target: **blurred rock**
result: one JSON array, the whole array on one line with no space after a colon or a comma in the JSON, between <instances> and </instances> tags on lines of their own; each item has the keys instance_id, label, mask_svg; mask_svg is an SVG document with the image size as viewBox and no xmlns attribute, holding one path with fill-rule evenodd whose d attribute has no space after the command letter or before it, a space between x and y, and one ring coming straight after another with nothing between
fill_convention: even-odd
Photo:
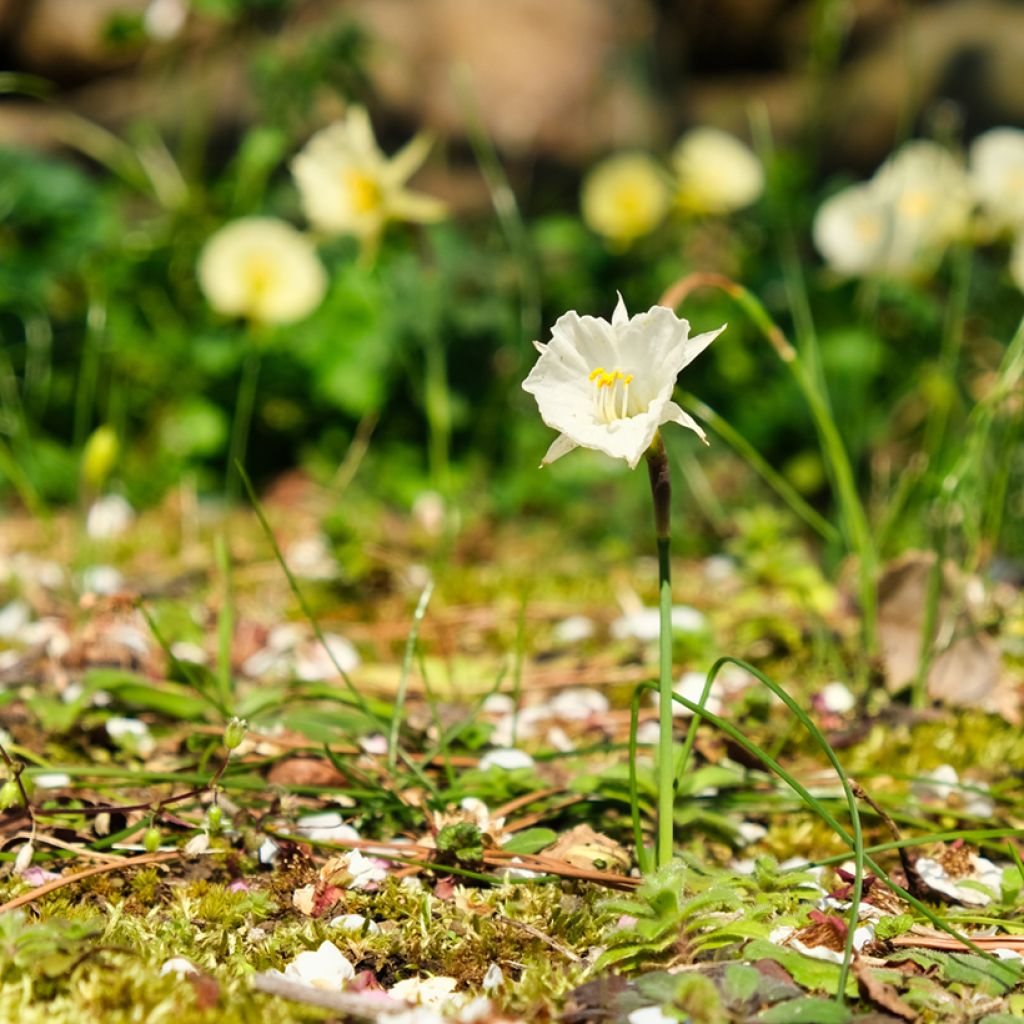
<instances>
[{"instance_id":1,"label":"blurred rock","mask_svg":"<svg viewBox=\"0 0 1024 1024\"><path fill-rule=\"evenodd\" d=\"M378 59L370 71L382 95L397 108L448 133L463 134L468 103L498 145L514 153L537 149L569 156L590 155L612 146L647 143L656 121L655 102L641 92L626 69L630 50L645 45L654 31L651 4L613 0L505 0L420 0L412 6L405 0L356 0L348 6L380 42Z\"/></svg>"},{"instance_id":2,"label":"blurred rock","mask_svg":"<svg viewBox=\"0 0 1024 1024\"><path fill-rule=\"evenodd\" d=\"M149 0L33 0L18 18L14 49L23 69L60 80L87 76L92 73L108 71L132 62L138 49L112 46L106 34L112 18L128 15L143 16Z\"/></svg>"}]
</instances>

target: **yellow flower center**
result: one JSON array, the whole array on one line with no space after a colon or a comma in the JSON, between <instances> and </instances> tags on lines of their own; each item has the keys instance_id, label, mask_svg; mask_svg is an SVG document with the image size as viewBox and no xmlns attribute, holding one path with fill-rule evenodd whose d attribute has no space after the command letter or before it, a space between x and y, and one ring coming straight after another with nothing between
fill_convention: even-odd
<instances>
[{"instance_id":1,"label":"yellow flower center","mask_svg":"<svg viewBox=\"0 0 1024 1024\"><path fill-rule=\"evenodd\" d=\"M262 255L255 254L248 257L242 271L244 281L247 294L252 302L259 302L274 285L277 277L277 273L273 261Z\"/></svg>"},{"instance_id":2,"label":"yellow flower center","mask_svg":"<svg viewBox=\"0 0 1024 1024\"><path fill-rule=\"evenodd\" d=\"M353 170L346 171L345 184L348 191L350 204L355 212L362 214L370 213L380 207L382 198L381 190L378 182L369 173Z\"/></svg>"},{"instance_id":3,"label":"yellow flower center","mask_svg":"<svg viewBox=\"0 0 1024 1024\"><path fill-rule=\"evenodd\" d=\"M594 397L596 418L603 423L610 423L616 420L624 419L631 415L629 411L629 387L634 378L632 374L624 373L618 369L608 371L601 366L591 372L588 378L595 388Z\"/></svg>"},{"instance_id":4,"label":"yellow flower center","mask_svg":"<svg viewBox=\"0 0 1024 1024\"><path fill-rule=\"evenodd\" d=\"M899 199L899 209L904 216L914 219L925 219L933 213L935 205L934 198L927 190L917 189L912 189L904 192Z\"/></svg>"}]
</instances>

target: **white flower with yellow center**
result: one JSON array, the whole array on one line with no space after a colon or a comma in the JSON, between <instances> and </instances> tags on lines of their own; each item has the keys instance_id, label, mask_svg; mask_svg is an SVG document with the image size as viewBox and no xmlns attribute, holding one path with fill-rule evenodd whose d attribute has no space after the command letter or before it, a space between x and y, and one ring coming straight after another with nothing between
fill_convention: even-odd
<instances>
[{"instance_id":1,"label":"white flower with yellow center","mask_svg":"<svg viewBox=\"0 0 1024 1024\"><path fill-rule=\"evenodd\" d=\"M445 207L440 200L408 190L404 185L426 158L431 143L425 135L418 135L390 159L384 154L377 143L367 112L361 106L349 107L344 118L315 133L292 162L291 169L299 191L305 215L313 226L326 233L351 235L364 240L376 239L388 221L431 222L444 217Z\"/></svg>"},{"instance_id":2,"label":"white flower with yellow center","mask_svg":"<svg viewBox=\"0 0 1024 1024\"><path fill-rule=\"evenodd\" d=\"M627 461L633 469L651 445L661 424L673 422L692 430L706 441L702 428L671 399L678 373L704 350L724 328L691 337L689 323L660 305L630 318L620 294L611 322L569 311L555 323L550 344L535 343L541 355L522 387L536 398L543 422L560 432L541 463L549 464L577 447L590 448Z\"/></svg>"},{"instance_id":3,"label":"white flower with yellow center","mask_svg":"<svg viewBox=\"0 0 1024 1024\"><path fill-rule=\"evenodd\" d=\"M722 215L747 207L760 197L764 188L764 173L761 163L753 151L737 138L716 128L705 126L691 130L682 136L672 153L672 163L677 176L677 201L685 210L696 213Z\"/></svg>"},{"instance_id":4,"label":"white flower with yellow center","mask_svg":"<svg viewBox=\"0 0 1024 1024\"><path fill-rule=\"evenodd\" d=\"M940 145L926 140L915 140L906 144L883 164L872 181L872 188L891 212L891 227L884 246L884 269L895 274L912 272L935 263L949 244L967 231L972 202L966 174L959 161Z\"/></svg>"},{"instance_id":5,"label":"white flower with yellow center","mask_svg":"<svg viewBox=\"0 0 1024 1024\"><path fill-rule=\"evenodd\" d=\"M889 229L888 211L870 184L857 184L844 189L829 198L819 207L814 218L812 232L815 246L829 265L842 274L857 276L866 275L879 269Z\"/></svg>"},{"instance_id":6,"label":"white flower with yellow center","mask_svg":"<svg viewBox=\"0 0 1024 1024\"><path fill-rule=\"evenodd\" d=\"M291 323L304 318L319 305L327 288L327 276L310 240L286 222L270 217L246 217L231 222L211 236L201 254L198 267L199 283L211 306L219 312L231 316L241 316L260 323Z\"/></svg>"},{"instance_id":7,"label":"white flower with yellow center","mask_svg":"<svg viewBox=\"0 0 1024 1024\"><path fill-rule=\"evenodd\" d=\"M657 228L668 211L671 199L668 175L653 157L641 152L631 152L614 155L597 164L584 179L581 192L581 211L583 220L590 229L619 245L626 245Z\"/></svg>"},{"instance_id":8,"label":"white flower with yellow center","mask_svg":"<svg viewBox=\"0 0 1024 1024\"><path fill-rule=\"evenodd\" d=\"M1024 130L1001 126L986 132L976 138L970 147L969 158L969 173L971 189L987 221L996 231L1019 230L1024 227Z\"/></svg>"}]
</instances>

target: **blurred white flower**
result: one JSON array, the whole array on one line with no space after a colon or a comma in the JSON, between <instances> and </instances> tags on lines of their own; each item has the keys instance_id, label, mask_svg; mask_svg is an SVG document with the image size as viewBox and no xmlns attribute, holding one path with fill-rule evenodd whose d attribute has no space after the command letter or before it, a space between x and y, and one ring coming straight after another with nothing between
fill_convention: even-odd
<instances>
[{"instance_id":1,"label":"blurred white flower","mask_svg":"<svg viewBox=\"0 0 1024 1024\"><path fill-rule=\"evenodd\" d=\"M146 723L134 718L122 717L114 717L107 720L105 728L109 736L123 749L144 758L152 754L156 747L156 743Z\"/></svg>"},{"instance_id":2,"label":"blurred white flower","mask_svg":"<svg viewBox=\"0 0 1024 1024\"><path fill-rule=\"evenodd\" d=\"M840 681L834 681L827 684L820 693L821 702L825 710L837 714L844 714L852 710L856 705L856 698L846 685Z\"/></svg>"},{"instance_id":3,"label":"blurred white flower","mask_svg":"<svg viewBox=\"0 0 1024 1024\"><path fill-rule=\"evenodd\" d=\"M699 703L706 681L706 673L691 671L683 674L673 687L673 692L693 703ZM723 709L723 682L720 673L714 680L704 707L710 713L720 715ZM677 717L691 717L693 712L681 703L672 701L672 716ZM660 695L652 692L652 700L655 707L660 706Z\"/></svg>"},{"instance_id":4,"label":"blurred white flower","mask_svg":"<svg viewBox=\"0 0 1024 1024\"><path fill-rule=\"evenodd\" d=\"M354 670L360 663L360 658L353 644L342 636L330 633L323 636L327 647L317 639L302 644L295 652L295 674L297 679L304 681L323 681L335 678L339 675L339 667L346 674Z\"/></svg>"},{"instance_id":5,"label":"blurred white flower","mask_svg":"<svg viewBox=\"0 0 1024 1024\"><path fill-rule=\"evenodd\" d=\"M124 579L121 573L114 567L105 565L95 565L83 569L81 577L81 588L83 593L91 593L103 596L110 596L118 593L124 588Z\"/></svg>"},{"instance_id":6,"label":"blurred white flower","mask_svg":"<svg viewBox=\"0 0 1024 1024\"><path fill-rule=\"evenodd\" d=\"M911 272L934 263L948 245L966 231L972 207L972 201L967 176L960 162L942 146L926 140L915 140L905 144L885 162L875 175L873 186L892 211L890 234L886 242L884 257L885 269L893 273Z\"/></svg>"},{"instance_id":7,"label":"blurred white flower","mask_svg":"<svg viewBox=\"0 0 1024 1024\"><path fill-rule=\"evenodd\" d=\"M610 705L607 697L599 691L590 688L572 687L557 694L547 702L547 708L554 717L569 720L585 720L594 715L599 715L608 712Z\"/></svg>"},{"instance_id":8,"label":"blurred white flower","mask_svg":"<svg viewBox=\"0 0 1024 1024\"><path fill-rule=\"evenodd\" d=\"M188 0L150 0L143 16L143 27L150 38L163 42L171 40L182 32L188 16Z\"/></svg>"},{"instance_id":9,"label":"blurred white flower","mask_svg":"<svg viewBox=\"0 0 1024 1024\"><path fill-rule=\"evenodd\" d=\"M815 246L829 265L840 273L853 276L867 275L879 269L883 250L888 232L889 219L885 205L870 184L857 184L841 190L824 201L815 215L812 231Z\"/></svg>"},{"instance_id":10,"label":"blurred white flower","mask_svg":"<svg viewBox=\"0 0 1024 1024\"><path fill-rule=\"evenodd\" d=\"M620 294L611 322L570 311L556 321L549 344L536 343L541 355L522 387L535 396L544 423L560 432L543 459L542 465L551 463L580 445L626 461L635 469L663 424L673 422L692 430L703 440L707 440L701 427L671 399L679 372L702 352L724 329L689 337L690 324L665 307L657 306L630 318Z\"/></svg>"},{"instance_id":11,"label":"blurred white flower","mask_svg":"<svg viewBox=\"0 0 1024 1024\"><path fill-rule=\"evenodd\" d=\"M3 607L0 611L0 639L7 640L13 640L21 638L21 634L30 622L31 611L27 603L19 598L15 598Z\"/></svg>"},{"instance_id":12,"label":"blurred white flower","mask_svg":"<svg viewBox=\"0 0 1024 1024\"><path fill-rule=\"evenodd\" d=\"M592 168L583 181L581 192L581 212L583 221L592 231L623 247L651 232L664 220L672 201L668 174L653 157L641 152L627 152L610 156Z\"/></svg>"},{"instance_id":13,"label":"blurred white flower","mask_svg":"<svg viewBox=\"0 0 1024 1024\"><path fill-rule=\"evenodd\" d=\"M986 132L976 138L969 150L969 175L972 192L988 225L997 232L1024 229L1024 130L1008 127L999 127Z\"/></svg>"},{"instance_id":14,"label":"blurred white flower","mask_svg":"<svg viewBox=\"0 0 1024 1024\"><path fill-rule=\"evenodd\" d=\"M291 167L306 217L314 227L327 233L352 235L365 240L376 239L388 221L429 222L441 219L445 212L444 204L438 199L405 189L406 182L422 164L430 148L430 140L424 135L417 135L391 158L386 157L378 145L367 112L361 106L351 106L344 118L315 133L292 162Z\"/></svg>"},{"instance_id":15,"label":"blurred white flower","mask_svg":"<svg viewBox=\"0 0 1024 1024\"><path fill-rule=\"evenodd\" d=\"M285 968L284 977L290 980L316 988L339 992L356 975L353 965L331 941L324 941L316 951L307 951L300 954Z\"/></svg>"},{"instance_id":16,"label":"blurred white flower","mask_svg":"<svg viewBox=\"0 0 1024 1024\"><path fill-rule=\"evenodd\" d=\"M488 770L492 768L498 768L504 770L514 770L533 767L534 763L533 758L525 752L512 748L498 749L487 752L479 761L478 766L479 770Z\"/></svg>"},{"instance_id":17,"label":"blurred white flower","mask_svg":"<svg viewBox=\"0 0 1024 1024\"><path fill-rule=\"evenodd\" d=\"M130 503L120 495L112 494L103 497L94 502L88 511L86 523L86 531L90 538L100 540L113 539L125 533L131 526L135 518L135 513Z\"/></svg>"},{"instance_id":18,"label":"blurred white flower","mask_svg":"<svg viewBox=\"0 0 1024 1024\"><path fill-rule=\"evenodd\" d=\"M412 977L396 983L388 990L388 994L395 998L411 1003L437 1008L452 1000L453 994L458 984L457 978L445 976L436 976L428 978Z\"/></svg>"},{"instance_id":19,"label":"blurred white flower","mask_svg":"<svg viewBox=\"0 0 1024 1024\"><path fill-rule=\"evenodd\" d=\"M290 323L303 319L319 305L327 289L327 276L311 240L284 221L270 217L254 216L237 219L218 230L207 242L200 256L198 268L199 283L211 306L219 312L231 316L241 316L258 323Z\"/></svg>"},{"instance_id":20,"label":"blurred white flower","mask_svg":"<svg viewBox=\"0 0 1024 1024\"><path fill-rule=\"evenodd\" d=\"M595 629L593 621L586 616L578 615L573 615L559 622L554 628L554 635L560 643L569 644L576 643L590 638L594 635Z\"/></svg>"},{"instance_id":21,"label":"blurred white flower","mask_svg":"<svg viewBox=\"0 0 1024 1024\"><path fill-rule=\"evenodd\" d=\"M957 789L959 782L959 776L954 767L948 764L944 764L931 771L923 774L920 780L912 784L911 793L920 800L927 802L946 802Z\"/></svg>"},{"instance_id":22,"label":"blurred white flower","mask_svg":"<svg viewBox=\"0 0 1024 1024\"><path fill-rule=\"evenodd\" d=\"M295 576L307 579L333 579L339 575L339 566L331 551L328 540L321 532L311 536L302 538L293 542L284 553L285 561Z\"/></svg>"},{"instance_id":23,"label":"blurred white flower","mask_svg":"<svg viewBox=\"0 0 1024 1024\"><path fill-rule=\"evenodd\" d=\"M764 188L764 173L761 163L752 150L737 138L716 128L706 126L693 129L682 136L672 153L672 164L677 176L677 200L684 209L695 213L722 215L749 206L761 196Z\"/></svg>"},{"instance_id":24,"label":"blurred white flower","mask_svg":"<svg viewBox=\"0 0 1024 1024\"><path fill-rule=\"evenodd\" d=\"M973 204L967 176L959 160L938 144L923 139L906 143L883 164L870 182L850 187L825 200L816 215L813 227L814 242L825 260L840 273L856 276L875 274L910 276L932 268L951 242L966 233Z\"/></svg>"}]
</instances>

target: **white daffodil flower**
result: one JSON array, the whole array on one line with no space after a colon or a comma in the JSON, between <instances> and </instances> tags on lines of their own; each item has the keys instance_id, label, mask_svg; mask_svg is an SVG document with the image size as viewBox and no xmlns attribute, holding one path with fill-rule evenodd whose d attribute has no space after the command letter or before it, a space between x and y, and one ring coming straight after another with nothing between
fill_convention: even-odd
<instances>
[{"instance_id":1,"label":"white daffodil flower","mask_svg":"<svg viewBox=\"0 0 1024 1024\"><path fill-rule=\"evenodd\" d=\"M657 306L630 318L621 295L611 321L569 312L556 321L549 344L535 343L541 354L522 387L535 397L544 423L560 432L541 462L547 465L577 447L591 448L626 461L634 469L654 440L660 426L671 421L692 430L706 442L702 428L671 399L678 373L704 350L725 328L690 337L690 324L665 307Z\"/></svg>"},{"instance_id":2,"label":"white daffodil flower","mask_svg":"<svg viewBox=\"0 0 1024 1024\"><path fill-rule=\"evenodd\" d=\"M872 186L892 212L890 236L886 241L884 261L886 271L897 274L911 272L934 263L950 243L966 231L971 211L972 200L966 174L960 162L940 145L926 140L914 140L904 145L883 164L874 177Z\"/></svg>"},{"instance_id":3,"label":"white daffodil flower","mask_svg":"<svg viewBox=\"0 0 1024 1024\"><path fill-rule=\"evenodd\" d=\"M886 239L889 232L889 216L886 207L870 184L859 184L843 189L824 201L815 214L812 231L815 246L827 263L835 270L843 275L860 276L874 272L880 267Z\"/></svg>"},{"instance_id":4,"label":"white daffodil flower","mask_svg":"<svg viewBox=\"0 0 1024 1024\"><path fill-rule=\"evenodd\" d=\"M764 170L755 153L737 138L716 128L705 126L688 131L677 143L672 155L672 163L677 175L677 201L685 210L699 214L723 215L749 206L759 198L764 188Z\"/></svg>"},{"instance_id":5,"label":"white daffodil flower","mask_svg":"<svg viewBox=\"0 0 1024 1024\"><path fill-rule=\"evenodd\" d=\"M1008 127L999 127L986 132L976 138L970 148L968 161L971 190L988 224L997 232L1024 229L1024 130Z\"/></svg>"},{"instance_id":6,"label":"white daffodil flower","mask_svg":"<svg viewBox=\"0 0 1024 1024\"><path fill-rule=\"evenodd\" d=\"M670 178L657 160L643 152L626 152L611 156L597 164L587 175L582 184L580 203L582 219L589 228L619 246L627 246L636 239L653 231L665 218L671 203Z\"/></svg>"},{"instance_id":7,"label":"white daffodil flower","mask_svg":"<svg viewBox=\"0 0 1024 1024\"><path fill-rule=\"evenodd\" d=\"M305 215L314 227L326 233L351 235L364 240L376 239L388 221L433 222L445 215L445 205L438 199L407 190L404 185L426 158L431 143L426 135L417 135L390 159L378 146L366 109L352 105L344 118L315 133L292 162L291 169L299 191Z\"/></svg>"},{"instance_id":8,"label":"white daffodil flower","mask_svg":"<svg viewBox=\"0 0 1024 1024\"><path fill-rule=\"evenodd\" d=\"M331 941L324 941L316 951L307 951L300 954L285 968L284 975L286 979L316 988L339 992L355 975L355 970L352 964Z\"/></svg>"},{"instance_id":9,"label":"white daffodil flower","mask_svg":"<svg viewBox=\"0 0 1024 1024\"><path fill-rule=\"evenodd\" d=\"M211 306L219 312L231 316L241 316L258 323L290 323L303 319L320 304L327 287L327 276L310 240L286 222L272 217L244 217L227 224L208 240L201 254L198 267L199 283Z\"/></svg>"}]
</instances>

